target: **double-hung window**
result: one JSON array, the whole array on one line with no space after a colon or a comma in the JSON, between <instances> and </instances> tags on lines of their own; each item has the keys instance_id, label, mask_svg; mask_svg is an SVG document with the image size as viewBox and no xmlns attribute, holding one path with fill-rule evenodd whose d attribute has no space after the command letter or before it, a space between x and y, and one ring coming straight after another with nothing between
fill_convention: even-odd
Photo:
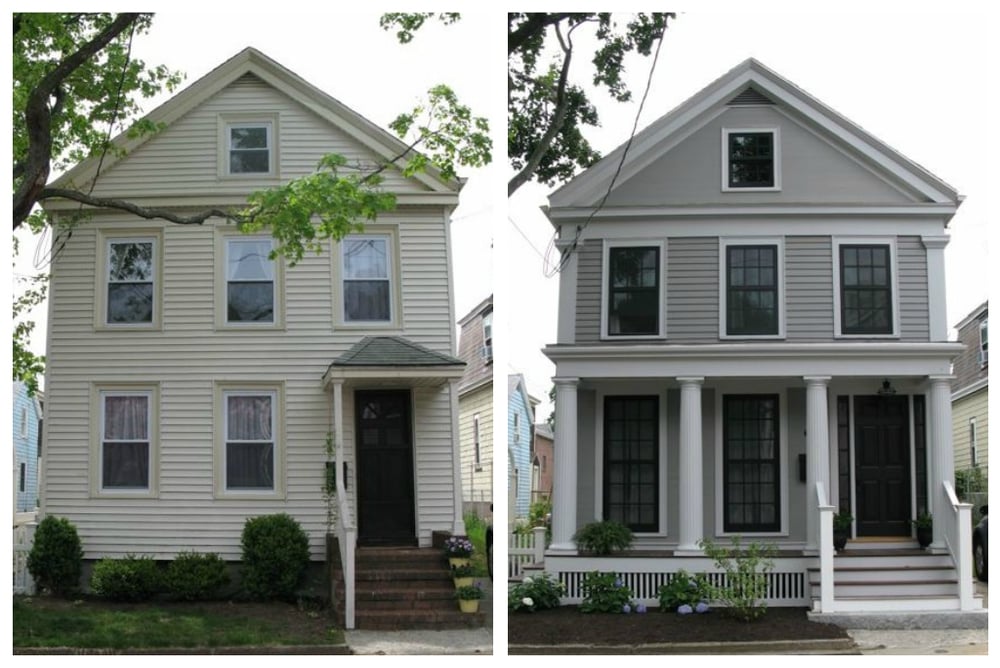
<instances>
[{"instance_id":1,"label":"double-hung window","mask_svg":"<svg viewBox=\"0 0 1000 668\"><path fill-rule=\"evenodd\" d=\"M892 253L889 244L849 244L843 243L839 245L840 305L840 333L847 335L890 335L894 333L894 309Z\"/></svg>"},{"instance_id":2,"label":"double-hung window","mask_svg":"<svg viewBox=\"0 0 1000 668\"><path fill-rule=\"evenodd\" d=\"M153 238L138 238L136 239L109 239L105 250L107 259L105 271L106 281L106 325L152 325L154 321L156 267L155 242Z\"/></svg>"},{"instance_id":3,"label":"double-hung window","mask_svg":"<svg viewBox=\"0 0 1000 668\"><path fill-rule=\"evenodd\" d=\"M268 257L274 245L270 238L227 238L225 242L226 262L226 323L274 323L275 314L275 262Z\"/></svg>"},{"instance_id":4,"label":"double-hung window","mask_svg":"<svg viewBox=\"0 0 1000 668\"><path fill-rule=\"evenodd\" d=\"M777 336L781 334L782 286L781 255L778 244L733 244L724 241L724 324L724 336Z\"/></svg>"},{"instance_id":5,"label":"double-hung window","mask_svg":"<svg viewBox=\"0 0 1000 668\"><path fill-rule=\"evenodd\" d=\"M99 459L100 489L104 491L150 491L153 454L152 437L152 391L102 391L100 395Z\"/></svg>"},{"instance_id":6,"label":"double-hung window","mask_svg":"<svg viewBox=\"0 0 1000 668\"><path fill-rule=\"evenodd\" d=\"M780 190L780 145L778 128L731 129L726 127L723 131L723 190Z\"/></svg>"},{"instance_id":7,"label":"double-hung window","mask_svg":"<svg viewBox=\"0 0 1000 668\"><path fill-rule=\"evenodd\" d=\"M488 313L484 314L482 320L484 344L482 354L486 364L492 363L493 358L492 335L492 318L493 312L489 311Z\"/></svg>"},{"instance_id":8,"label":"double-hung window","mask_svg":"<svg viewBox=\"0 0 1000 668\"><path fill-rule=\"evenodd\" d=\"M988 367L988 319L984 319L979 324L979 336L980 340L979 351L979 363L981 368Z\"/></svg>"},{"instance_id":9,"label":"double-hung window","mask_svg":"<svg viewBox=\"0 0 1000 668\"><path fill-rule=\"evenodd\" d=\"M276 393L272 391L225 391L223 395L224 481L225 491L262 491L271 492L275 490L275 452L276 448L275 427Z\"/></svg>"},{"instance_id":10,"label":"double-hung window","mask_svg":"<svg viewBox=\"0 0 1000 668\"><path fill-rule=\"evenodd\" d=\"M606 396L604 402L603 447L603 517L626 525L634 531L654 532L659 530L659 396Z\"/></svg>"},{"instance_id":11,"label":"double-hung window","mask_svg":"<svg viewBox=\"0 0 1000 668\"><path fill-rule=\"evenodd\" d=\"M227 139L228 173L233 175L246 174L267 174L272 171L273 127L271 122L231 123L227 125Z\"/></svg>"},{"instance_id":12,"label":"double-hung window","mask_svg":"<svg viewBox=\"0 0 1000 668\"><path fill-rule=\"evenodd\" d=\"M605 334L610 337L662 336L662 298L661 245L641 245L631 246L613 245L606 248L605 261L606 271Z\"/></svg>"},{"instance_id":13,"label":"double-hung window","mask_svg":"<svg viewBox=\"0 0 1000 668\"><path fill-rule=\"evenodd\" d=\"M389 322L393 320L392 270L393 266L389 235L351 235L341 242L343 277L343 322Z\"/></svg>"},{"instance_id":14,"label":"double-hung window","mask_svg":"<svg viewBox=\"0 0 1000 668\"><path fill-rule=\"evenodd\" d=\"M723 474L724 532L760 532L780 530L780 476L779 399L778 395L725 395L723 399Z\"/></svg>"}]
</instances>

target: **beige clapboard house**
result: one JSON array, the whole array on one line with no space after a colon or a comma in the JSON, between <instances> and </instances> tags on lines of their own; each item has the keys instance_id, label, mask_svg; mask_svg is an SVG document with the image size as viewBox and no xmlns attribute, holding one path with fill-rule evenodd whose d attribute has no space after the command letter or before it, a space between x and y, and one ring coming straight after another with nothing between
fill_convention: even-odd
<instances>
[{"instance_id":1,"label":"beige clapboard house","mask_svg":"<svg viewBox=\"0 0 1000 668\"><path fill-rule=\"evenodd\" d=\"M70 234L57 234L51 273L43 513L69 518L78 528L87 560L138 552L167 560L183 550L213 551L232 561L240 557L240 533L248 517L285 511L309 533L312 559L324 561L327 533L337 536L345 575L349 626L352 621L354 544L431 546L433 532L464 534L458 442L458 384L465 366L456 357L448 217L458 201L460 184L422 173L407 179L389 169L383 186L397 195L398 209L291 268L269 258L270 236L244 236L219 218L188 227L100 209ZM97 161L85 160L60 180L100 197L115 197L181 212L240 205L250 193L312 172L323 154L336 152L365 165L400 155L404 144L258 51L248 47L149 114L165 129L145 138L115 140L128 151L122 159L107 155L95 184ZM323 488L327 469L337 474L331 526ZM49 200L47 209L60 218L77 212L77 204Z\"/></svg>"}]
</instances>

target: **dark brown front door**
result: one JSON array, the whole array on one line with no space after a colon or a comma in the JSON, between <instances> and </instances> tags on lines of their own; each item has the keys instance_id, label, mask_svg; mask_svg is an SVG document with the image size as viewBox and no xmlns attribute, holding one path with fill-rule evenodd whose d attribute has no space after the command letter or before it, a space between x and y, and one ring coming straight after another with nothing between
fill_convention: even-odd
<instances>
[{"instance_id":1,"label":"dark brown front door","mask_svg":"<svg viewBox=\"0 0 1000 668\"><path fill-rule=\"evenodd\" d=\"M415 523L411 413L411 399L409 391L359 391L355 392L356 420L356 440L358 452L358 474L359 542L366 544L416 544Z\"/></svg>"},{"instance_id":2,"label":"dark brown front door","mask_svg":"<svg viewBox=\"0 0 1000 668\"><path fill-rule=\"evenodd\" d=\"M909 536L910 500L911 496L908 397L857 396L854 400L855 415L856 507L857 536Z\"/></svg>"}]
</instances>

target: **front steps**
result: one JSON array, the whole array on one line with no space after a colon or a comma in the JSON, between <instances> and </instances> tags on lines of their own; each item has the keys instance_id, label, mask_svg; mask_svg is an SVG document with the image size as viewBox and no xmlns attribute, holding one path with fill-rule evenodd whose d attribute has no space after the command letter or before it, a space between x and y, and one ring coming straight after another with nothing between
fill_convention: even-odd
<instances>
[{"instance_id":1,"label":"front steps","mask_svg":"<svg viewBox=\"0 0 1000 668\"><path fill-rule=\"evenodd\" d=\"M474 614L460 612L454 596L454 586L448 564L439 549L404 547L358 547L356 554L355 579L355 624L357 629L380 630L433 630L482 627L486 617L482 611Z\"/></svg>"},{"instance_id":2,"label":"front steps","mask_svg":"<svg viewBox=\"0 0 1000 668\"><path fill-rule=\"evenodd\" d=\"M960 611L957 574L949 554L937 554L921 549L912 541L900 541L880 543L871 541L852 541L834 557L834 597L839 608L858 613L903 613ZM818 565L808 571L814 610L819 608L820 588L820 575ZM976 599L977 608L981 608L981 600Z\"/></svg>"}]
</instances>

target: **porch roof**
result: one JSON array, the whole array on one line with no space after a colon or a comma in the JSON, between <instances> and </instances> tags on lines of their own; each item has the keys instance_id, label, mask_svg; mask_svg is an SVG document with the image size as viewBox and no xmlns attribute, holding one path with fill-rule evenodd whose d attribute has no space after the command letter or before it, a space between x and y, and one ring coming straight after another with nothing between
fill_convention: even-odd
<instances>
[{"instance_id":1,"label":"porch roof","mask_svg":"<svg viewBox=\"0 0 1000 668\"><path fill-rule=\"evenodd\" d=\"M363 380L367 384L390 384L411 386L428 385L439 385L452 379L461 379L466 364L455 357L438 352L398 336L369 336L362 339L330 364L323 378L324 388L335 382L350 383Z\"/></svg>"}]
</instances>

